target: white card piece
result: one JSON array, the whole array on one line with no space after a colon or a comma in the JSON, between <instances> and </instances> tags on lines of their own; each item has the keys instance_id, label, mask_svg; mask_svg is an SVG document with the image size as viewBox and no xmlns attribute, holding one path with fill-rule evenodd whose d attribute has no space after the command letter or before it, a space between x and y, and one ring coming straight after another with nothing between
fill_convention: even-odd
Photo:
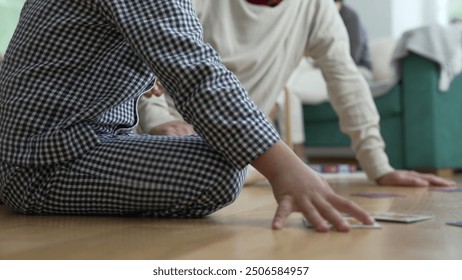
<instances>
[{"instance_id":1,"label":"white card piece","mask_svg":"<svg viewBox=\"0 0 462 280\"><path fill-rule=\"evenodd\" d=\"M375 220L379 221L394 222L407 223L411 223L430 219L434 217L433 215L410 214L405 213L389 212L385 212L381 213L375 213L371 215Z\"/></svg>"}]
</instances>

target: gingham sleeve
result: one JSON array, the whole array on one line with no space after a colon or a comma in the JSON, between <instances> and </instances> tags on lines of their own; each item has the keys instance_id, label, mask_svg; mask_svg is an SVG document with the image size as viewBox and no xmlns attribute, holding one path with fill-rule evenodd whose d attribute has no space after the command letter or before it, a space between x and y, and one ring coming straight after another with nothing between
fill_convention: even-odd
<instances>
[{"instance_id":1,"label":"gingham sleeve","mask_svg":"<svg viewBox=\"0 0 462 280\"><path fill-rule=\"evenodd\" d=\"M202 29L190 1L186 0L169 0L147 1L143 0L117 1L102 0L94 2L96 6L112 24L114 24L141 59L151 66L156 75L162 80L163 84L172 97L178 110L187 122L193 124L195 129L211 147L219 151L238 168L242 168L272 146L279 138L272 125L268 123L263 113L257 109L236 77L222 65L219 56L211 47L203 42Z\"/></svg>"}]
</instances>

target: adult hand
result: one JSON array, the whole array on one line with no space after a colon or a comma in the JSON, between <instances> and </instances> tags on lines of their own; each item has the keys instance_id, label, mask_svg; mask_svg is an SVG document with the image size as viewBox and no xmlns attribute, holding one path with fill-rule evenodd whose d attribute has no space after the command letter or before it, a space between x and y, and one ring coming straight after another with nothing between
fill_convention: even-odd
<instances>
[{"instance_id":1,"label":"adult hand","mask_svg":"<svg viewBox=\"0 0 462 280\"><path fill-rule=\"evenodd\" d=\"M376 180L377 184L381 185L400 186L433 186L448 187L455 186L456 182L449 180L430 174L424 174L413 171L395 170L384 175L380 177Z\"/></svg>"},{"instance_id":2,"label":"adult hand","mask_svg":"<svg viewBox=\"0 0 462 280\"><path fill-rule=\"evenodd\" d=\"M176 121L171 121L155 127L151 129L149 133L155 135L176 136L184 136L193 135L197 134L194 130L193 126L186 122L181 120L174 120Z\"/></svg>"}]
</instances>

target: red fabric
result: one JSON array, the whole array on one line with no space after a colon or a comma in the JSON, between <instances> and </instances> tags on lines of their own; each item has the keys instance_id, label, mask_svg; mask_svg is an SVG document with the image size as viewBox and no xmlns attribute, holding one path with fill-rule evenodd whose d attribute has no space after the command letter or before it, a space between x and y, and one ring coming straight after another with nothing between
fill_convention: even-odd
<instances>
[{"instance_id":1,"label":"red fabric","mask_svg":"<svg viewBox=\"0 0 462 280\"><path fill-rule=\"evenodd\" d=\"M271 6L273 7L280 3L283 0L246 0L250 3L257 5L262 5Z\"/></svg>"}]
</instances>

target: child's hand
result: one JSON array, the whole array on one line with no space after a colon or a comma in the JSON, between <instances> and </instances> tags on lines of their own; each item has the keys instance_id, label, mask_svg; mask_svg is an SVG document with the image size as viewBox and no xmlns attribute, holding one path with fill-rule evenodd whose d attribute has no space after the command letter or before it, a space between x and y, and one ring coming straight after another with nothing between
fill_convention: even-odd
<instances>
[{"instance_id":1,"label":"child's hand","mask_svg":"<svg viewBox=\"0 0 462 280\"><path fill-rule=\"evenodd\" d=\"M273 221L272 226L275 230L282 228L286 218L293 212L300 212L315 227L317 231L324 232L329 230L328 222L334 226L338 231L344 232L349 231L349 226L342 218L339 211L346 213L357 219L365 224L373 224L373 219L363 210L359 206L352 202L335 194L326 181L318 174L301 161L284 143L278 142L272 147L253 162L252 165L262 173L269 181L273 188L273 192L278 205Z\"/></svg>"},{"instance_id":2,"label":"child's hand","mask_svg":"<svg viewBox=\"0 0 462 280\"><path fill-rule=\"evenodd\" d=\"M349 214L365 224L372 224L373 221L366 212L354 203L342 197L335 194L324 178L310 170L305 171L298 171L297 174L281 174L282 178L276 178L270 181L273 187L273 192L278 203L278 207L275 214L273 222L273 229L281 229L285 220L292 212L301 212L305 217L315 227L317 231L324 232L331 230L327 221L334 226L338 231L345 232L349 231L349 226L343 219L339 211Z\"/></svg>"}]
</instances>

